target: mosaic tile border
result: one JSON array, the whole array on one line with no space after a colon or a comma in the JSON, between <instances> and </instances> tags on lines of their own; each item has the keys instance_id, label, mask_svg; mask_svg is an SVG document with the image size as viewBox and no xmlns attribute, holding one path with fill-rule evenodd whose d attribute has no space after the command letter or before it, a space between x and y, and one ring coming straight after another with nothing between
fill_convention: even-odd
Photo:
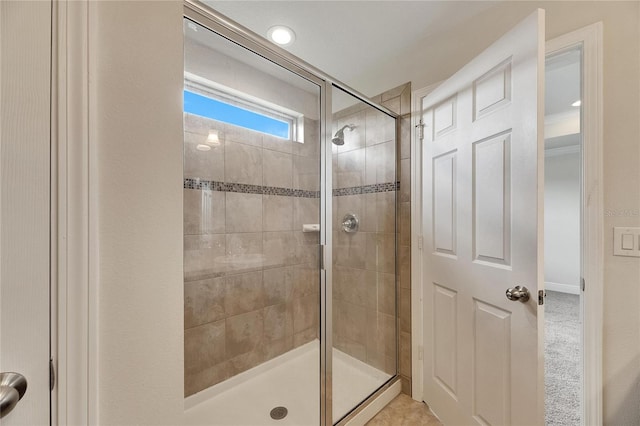
<instances>
[{"instance_id":1,"label":"mosaic tile border","mask_svg":"<svg viewBox=\"0 0 640 426\"><path fill-rule=\"evenodd\" d=\"M183 189L208 190L222 192L228 192L271 195L288 196L302 198L320 198L320 191L315 191L287 188L224 182L207 180L196 178L184 178ZM344 188L333 189L332 196L343 196L374 193L399 191L400 187L400 181Z\"/></svg>"},{"instance_id":2,"label":"mosaic tile border","mask_svg":"<svg viewBox=\"0 0 640 426\"><path fill-rule=\"evenodd\" d=\"M388 192L398 191L400 188L400 181L396 182L391 182L376 184L372 184L368 185L345 188L339 188L333 190L333 196L343 196L363 194L373 193Z\"/></svg>"},{"instance_id":3,"label":"mosaic tile border","mask_svg":"<svg viewBox=\"0 0 640 426\"><path fill-rule=\"evenodd\" d=\"M205 180L197 178L185 178L183 188L188 189L207 190L223 192L232 192L239 193L272 195L289 196L303 198L320 198L320 191L313 191L289 188L275 187L247 184L233 183Z\"/></svg>"}]
</instances>

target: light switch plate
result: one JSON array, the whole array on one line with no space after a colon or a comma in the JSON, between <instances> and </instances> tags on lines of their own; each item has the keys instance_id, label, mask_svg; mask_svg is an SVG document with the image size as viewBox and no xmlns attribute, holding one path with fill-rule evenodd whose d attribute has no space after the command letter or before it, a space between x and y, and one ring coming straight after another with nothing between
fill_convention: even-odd
<instances>
[{"instance_id":1,"label":"light switch plate","mask_svg":"<svg viewBox=\"0 0 640 426\"><path fill-rule=\"evenodd\" d=\"M636 257L640 257L640 227L614 227L614 255L619 256Z\"/></svg>"}]
</instances>

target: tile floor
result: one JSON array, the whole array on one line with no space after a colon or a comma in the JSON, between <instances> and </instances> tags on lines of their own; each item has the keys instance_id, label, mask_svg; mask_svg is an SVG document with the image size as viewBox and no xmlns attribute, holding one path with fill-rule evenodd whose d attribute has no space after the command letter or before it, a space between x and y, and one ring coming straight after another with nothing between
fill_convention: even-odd
<instances>
[{"instance_id":1,"label":"tile floor","mask_svg":"<svg viewBox=\"0 0 640 426\"><path fill-rule=\"evenodd\" d=\"M439 421L429 410L426 404L415 401L405 394L400 394L372 419L368 422L366 426L442 426Z\"/></svg>"}]
</instances>

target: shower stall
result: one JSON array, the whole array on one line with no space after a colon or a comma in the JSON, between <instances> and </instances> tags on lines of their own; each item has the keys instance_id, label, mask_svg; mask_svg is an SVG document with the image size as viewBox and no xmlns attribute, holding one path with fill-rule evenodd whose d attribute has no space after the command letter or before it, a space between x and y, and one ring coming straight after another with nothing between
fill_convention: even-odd
<instances>
[{"instance_id":1,"label":"shower stall","mask_svg":"<svg viewBox=\"0 0 640 426\"><path fill-rule=\"evenodd\" d=\"M280 49L271 46L256 35L200 4L188 2L184 10L184 388L186 417L191 424L242 425L329 425L349 422L377 396L398 388L396 250L396 197L399 186L396 174L396 115Z\"/></svg>"}]
</instances>

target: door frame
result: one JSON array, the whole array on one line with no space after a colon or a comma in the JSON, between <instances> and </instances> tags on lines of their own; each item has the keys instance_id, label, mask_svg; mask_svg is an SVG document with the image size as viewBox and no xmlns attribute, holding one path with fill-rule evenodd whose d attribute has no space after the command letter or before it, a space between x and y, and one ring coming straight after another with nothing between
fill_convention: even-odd
<instances>
[{"instance_id":1,"label":"door frame","mask_svg":"<svg viewBox=\"0 0 640 426\"><path fill-rule=\"evenodd\" d=\"M585 284L581 299L584 314L581 333L583 350L582 375L583 386L581 399L582 425L601 424L603 417L602 357L603 339L603 240L604 236L603 213L603 149L602 145L603 133L603 55L602 22L597 22L546 42L546 56L555 52L581 45L583 66L582 71L582 181L581 185L582 199L582 274ZM412 398L420 402L423 398L423 323L422 248L422 150L417 132L411 132L411 197L412 201L411 224L413 230L411 239L412 253L411 267L412 353ZM417 130L421 114L422 98L435 89L441 82L412 91L412 127Z\"/></svg>"},{"instance_id":2,"label":"door frame","mask_svg":"<svg viewBox=\"0 0 640 426\"><path fill-rule=\"evenodd\" d=\"M92 111L90 97L89 24L92 7L89 0L53 2L52 19L52 146L51 165L52 232L51 239L52 260L51 337L56 382L52 397L52 424L97 424L97 360L98 356L97 337L97 268L98 264L97 239L97 183L96 152L89 126Z\"/></svg>"}]
</instances>

